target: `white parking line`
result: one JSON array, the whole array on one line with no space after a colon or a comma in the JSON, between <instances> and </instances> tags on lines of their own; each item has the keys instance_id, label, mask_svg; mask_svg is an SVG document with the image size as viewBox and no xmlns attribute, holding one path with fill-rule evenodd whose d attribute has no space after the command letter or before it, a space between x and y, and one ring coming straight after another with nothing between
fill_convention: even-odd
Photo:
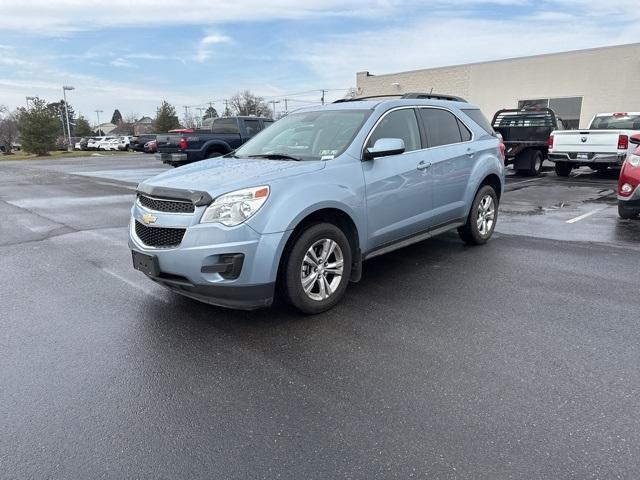
<instances>
[{"instance_id":1,"label":"white parking line","mask_svg":"<svg viewBox=\"0 0 640 480\"><path fill-rule=\"evenodd\" d=\"M566 223L570 224L575 223L579 221L589 217L600 211L604 210L604 208L601 208L591 211L579 216L566 221Z\"/></svg>"}]
</instances>

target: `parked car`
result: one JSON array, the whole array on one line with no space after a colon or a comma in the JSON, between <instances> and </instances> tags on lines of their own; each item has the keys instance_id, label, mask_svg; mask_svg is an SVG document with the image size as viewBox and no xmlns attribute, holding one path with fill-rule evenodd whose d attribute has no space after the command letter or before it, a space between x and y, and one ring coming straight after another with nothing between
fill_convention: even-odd
<instances>
[{"instance_id":1,"label":"parked car","mask_svg":"<svg viewBox=\"0 0 640 480\"><path fill-rule=\"evenodd\" d=\"M553 131L564 130L564 126L561 119L549 108L525 108L523 109L502 109L495 113L492 122L493 129L501 134L505 145L505 165L513 164L516 174L523 175L536 176L540 174L543 162L548 157L548 139Z\"/></svg>"},{"instance_id":2,"label":"parked car","mask_svg":"<svg viewBox=\"0 0 640 480\"><path fill-rule=\"evenodd\" d=\"M122 151L128 151L130 148L131 138L133 137L126 135L118 137L119 143L117 147L117 150Z\"/></svg>"},{"instance_id":3,"label":"parked car","mask_svg":"<svg viewBox=\"0 0 640 480\"><path fill-rule=\"evenodd\" d=\"M271 119L255 117L224 117L214 119L209 128L195 131L191 130L180 130L157 136L158 146L157 158L164 163L169 164L175 167L202 160L226 154L237 148L273 122Z\"/></svg>"},{"instance_id":4,"label":"parked car","mask_svg":"<svg viewBox=\"0 0 640 480\"><path fill-rule=\"evenodd\" d=\"M106 151L117 151L119 148L120 143L120 139L117 137L110 137L104 141L100 143L100 149Z\"/></svg>"},{"instance_id":5,"label":"parked car","mask_svg":"<svg viewBox=\"0 0 640 480\"><path fill-rule=\"evenodd\" d=\"M144 145L143 149L144 153L156 153L157 151L157 140L153 139L155 140L151 140L144 144Z\"/></svg>"},{"instance_id":6,"label":"parked car","mask_svg":"<svg viewBox=\"0 0 640 480\"><path fill-rule=\"evenodd\" d=\"M283 298L304 313L313 314L329 309L341 299L349 281L360 281L363 261L455 228L467 244L483 244L490 239L497 221L499 200L503 191L505 170L499 140L478 108L461 100L447 101L432 93L419 100L416 94L393 100L351 100L320 107L309 107L286 116L230 154L181 167L144 181L138 187L130 224L129 240L134 266L156 282L183 295L211 304L248 309L271 305L277 287Z\"/></svg>"},{"instance_id":7,"label":"parked car","mask_svg":"<svg viewBox=\"0 0 640 480\"><path fill-rule=\"evenodd\" d=\"M618 211L621 218L626 219L636 217L640 214L640 134L636 134L630 137L629 142L635 147L635 151L628 156L622 167L618 183Z\"/></svg>"},{"instance_id":8,"label":"parked car","mask_svg":"<svg viewBox=\"0 0 640 480\"><path fill-rule=\"evenodd\" d=\"M621 166L627 156L635 150L629 141L629 137L640 132L640 112L620 113L600 113L594 116L588 130L562 131L554 131L549 138L549 160L555 162L556 175L565 177L569 176L572 169L585 165L599 171L607 170L610 166Z\"/></svg>"},{"instance_id":9,"label":"parked car","mask_svg":"<svg viewBox=\"0 0 640 480\"><path fill-rule=\"evenodd\" d=\"M105 136L99 136L101 137L97 137L89 139L87 145L87 149L90 150L99 150L101 142L105 141L108 138Z\"/></svg>"},{"instance_id":10,"label":"parked car","mask_svg":"<svg viewBox=\"0 0 640 480\"><path fill-rule=\"evenodd\" d=\"M135 151L144 152L144 145L148 142L156 139L156 134L141 134L143 135L133 136L130 139L130 149Z\"/></svg>"}]
</instances>

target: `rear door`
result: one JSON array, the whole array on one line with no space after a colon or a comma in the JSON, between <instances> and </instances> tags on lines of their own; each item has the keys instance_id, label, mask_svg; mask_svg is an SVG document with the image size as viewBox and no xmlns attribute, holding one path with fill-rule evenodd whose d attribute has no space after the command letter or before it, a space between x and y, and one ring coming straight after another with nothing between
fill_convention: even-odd
<instances>
[{"instance_id":1,"label":"rear door","mask_svg":"<svg viewBox=\"0 0 640 480\"><path fill-rule=\"evenodd\" d=\"M432 180L432 209L431 227L436 227L443 224L458 220L465 215L465 207L464 198L472 169L478 154L473 145L473 136L470 129L452 112L446 109L438 107L425 107L418 110L428 141L427 160L430 164L429 173Z\"/></svg>"},{"instance_id":2,"label":"rear door","mask_svg":"<svg viewBox=\"0 0 640 480\"><path fill-rule=\"evenodd\" d=\"M364 146L366 148L373 146L376 140L383 138L401 138L405 144L405 153L372 159L362 162L366 188L366 200L368 220L369 244L367 249L371 250L427 230L431 196L429 188L430 178L424 166L424 153L417 115L413 107L392 110L384 114L371 132Z\"/></svg>"},{"instance_id":3,"label":"rear door","mask_svg":"<svg viewBox=\"0 0 640 480\"><path fill-rule=\"evenodd\" d=\"M243 141L241 136L237 118L216 118L212 124L211 131L215 140L220 140L230 145L232 149L237 148L242 145Z\"/></svg>"}]
</instances>

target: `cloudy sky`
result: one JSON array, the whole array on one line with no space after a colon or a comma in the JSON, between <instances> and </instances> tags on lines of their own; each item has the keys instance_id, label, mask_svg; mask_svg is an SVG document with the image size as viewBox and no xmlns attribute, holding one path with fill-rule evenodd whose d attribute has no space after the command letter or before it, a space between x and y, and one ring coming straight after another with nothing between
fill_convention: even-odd
<instances>
[{"instance_id":1,"label":"cloudy sky","mask_svg":"<svg viewBox=\"0 0 640 480\"><path fill-rule=\"evenodd\" d=\"M76 86L69 99L76 109L94 121L96 109L104 110L104 119L117 107L124 114L153 114L160 99L166 99L182 110L182 105L199 106L213 100L220 111L223 99L242 89L250 89L270 99L291 98L290 107L320 100L320 89L329 89L328 98L340 98L355 82L355 72L367 70L374 74L635 42L640 42L640 10L637 0L495 0L491 1L475 0L192 0L0 0L0 103L14 108L25 104L25 96L37 95L52 101L61 98L61 84Z\"/></svg>"}]
</instances>

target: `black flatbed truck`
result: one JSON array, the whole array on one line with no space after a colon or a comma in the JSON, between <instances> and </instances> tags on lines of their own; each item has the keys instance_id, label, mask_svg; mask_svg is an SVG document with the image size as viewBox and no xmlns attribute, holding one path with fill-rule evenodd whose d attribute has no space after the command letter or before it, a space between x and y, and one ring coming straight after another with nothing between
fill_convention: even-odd
<instances>
[{"instance_id":1,"label":"black flatbed truck","mask_svg":"<svg viewBox=\"0 0 640 480\"><path fill-rule=\"evenodd\" d=\"M523 109L501 109L493 116L492 125L495 131L501 134L505 145L505 165L513 164L515 172L520 175L531 176L536 176L540 174L543 161L548 157L548 142L552 131L565 129L561 119L557 117L554 111L548 108L525 108Z\"/></svg>"}]
</instances>

